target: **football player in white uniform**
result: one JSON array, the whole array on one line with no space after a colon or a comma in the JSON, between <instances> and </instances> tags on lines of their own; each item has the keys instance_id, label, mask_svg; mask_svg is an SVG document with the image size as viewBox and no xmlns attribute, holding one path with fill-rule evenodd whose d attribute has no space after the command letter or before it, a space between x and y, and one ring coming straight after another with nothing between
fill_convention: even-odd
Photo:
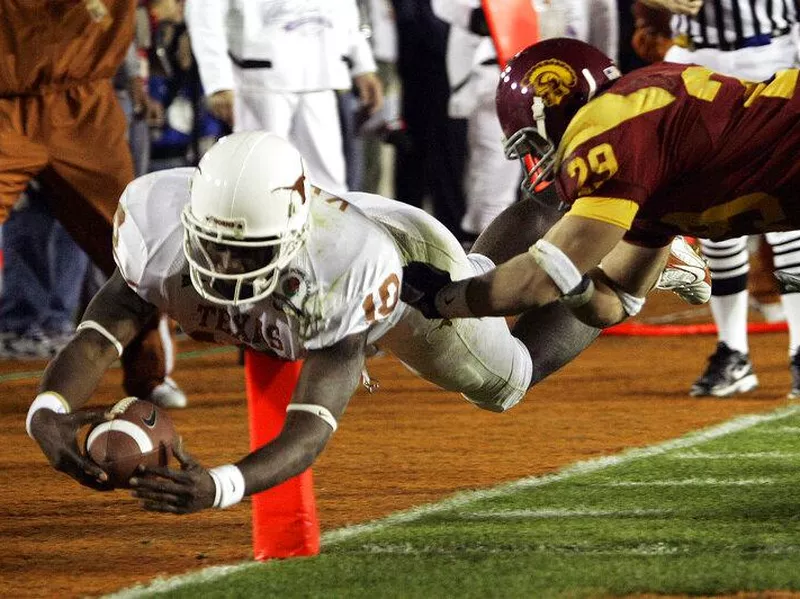
<instances>
[{"instance_id":1,"label":"football player in white uniform","mask_svg":"<svg viewBox=\"0 0 800 599\"><path fill-rule=\"evenodd\" d=\"M216 343L243 345L289 360L305 359L282 433L273 441L234 464L205 470L181 449L175 450L183 471L157 469L133 482L134 492L146 509L179 513L232 505L248 495L267 489L307 469L324 447L361 379L368 347L374 343L395 355L417 374L445 389L461 392L475 406L502 413L520 401L531 385L570 360L594 339L598 331L577 321L566 308L556 303L521 319L516 326L530 347L512 335L504 318L430 321L400 300L402 267L413 260L431 263L457 279L479 274L528 247L559 215L521 202L501 231L490 228L482 241L485 253L466 255L453 235L424 211L375 195L351 192L337 197L307 183L303 160L295 148L273 133L247 132L224 137L205 155L197 169L182 168L145 175L131 183L122 196L115 221L114 242L117 271L91 303L75 338L49 365L27 417L27 429L53 465L89 487L107 489L106 475L80 452L75 441L79 427L106 418L101 411L74 412L88 400L106 369L115 361L149 316L160 309L172 316L191 337ZM518 231L508 236L509 223Z\"/></svg>"}]
</instances>

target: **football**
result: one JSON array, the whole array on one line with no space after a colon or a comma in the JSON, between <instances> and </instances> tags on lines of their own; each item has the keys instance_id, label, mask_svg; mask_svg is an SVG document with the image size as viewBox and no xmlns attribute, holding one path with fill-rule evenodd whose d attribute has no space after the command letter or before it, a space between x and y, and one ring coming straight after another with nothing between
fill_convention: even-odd
<instances>
[{"instance_id":1,"label":"football","mask_svg":"<svg viewBox=\"0 0 800 599\"><path fill-rule=\"evenodd\" d=\"M177 443L177 435L172 422L166 412L152 403L133 397L128 397L116 403L110 411L114 415L113 419L96 425L90 429L86 438L85 450L87 455L108 474L111 483L116 487L128 487L128 481L140 465L151 466L167 466L171 457L173 444Z\"/></svg>"}]
</instances>

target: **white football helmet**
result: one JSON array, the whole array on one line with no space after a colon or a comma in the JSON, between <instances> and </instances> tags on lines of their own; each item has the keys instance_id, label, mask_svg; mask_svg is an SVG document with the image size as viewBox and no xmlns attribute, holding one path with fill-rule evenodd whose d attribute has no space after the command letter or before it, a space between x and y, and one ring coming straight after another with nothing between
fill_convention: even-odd
<instances>
[{"instance_id":1,"label":"white football helmet","mask_svg":"<svg viewBox=\"0 0 800 599\"><path fill-rule=\"evenodd\" d=\"M307 233L310 204L310 187L306 179L304 163L300 154L291 144L277 135L265 132L240 132L221 138L202 158L191 181L190 200L184 209L181 218L184 229L184 252L189 263L190 277L194 288L204 299L217 304L236 305L258 301L270 295L275 288L280 274L301 247Z\"/></svg>"}]
</instances>

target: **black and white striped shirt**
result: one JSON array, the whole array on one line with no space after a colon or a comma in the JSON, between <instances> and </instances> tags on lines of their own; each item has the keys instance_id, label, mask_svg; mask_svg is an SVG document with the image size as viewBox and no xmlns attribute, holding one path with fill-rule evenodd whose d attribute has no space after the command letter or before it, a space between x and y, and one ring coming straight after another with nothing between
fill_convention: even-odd
<instances>
[{"instance_id":1,"label":"black and white striped shirt","mask_svg":"<svg viewBox=\"0 0 800 599\"><path fill-rule=\"evenodd\" d=\"M673 16L672 29L677 39L685 41L689 46L697 48L718 48L722 50L733 50L745 47L767 45L771 38L788 34L797 20L800 9L800 0L706 0L696 17L680 15Z\"/></svg>"}]
</instances>

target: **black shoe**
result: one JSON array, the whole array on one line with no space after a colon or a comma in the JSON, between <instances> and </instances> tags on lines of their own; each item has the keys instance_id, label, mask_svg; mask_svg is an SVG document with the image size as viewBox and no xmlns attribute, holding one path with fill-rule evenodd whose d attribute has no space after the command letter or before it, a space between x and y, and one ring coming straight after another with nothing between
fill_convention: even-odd
<instances>
[{"instance_id":1,"label":"black shoe","mask_svg":"<svg viewBox=\"0 0 800 599\"><path fill-rule=\"evenodd\" d=\"M703 396L726 397L739 393L744 393L755 389L758 385L758 379L754 373L748 355L731 349L723 342L719 342L716 351L709 358L709 363L704 373L693 385L690 391L691 396ZM800 364L798 364L798 391L800 394Z\"/></svg>"},{"instance_id":2,"label":"black shoe","mask_svg":"<svg viewBox=\"0 0 800 599\"><path fill-rule=\"evenodd\" d=\"M787 399L796 399L800 398L800 351L797 351L792 358L790 362L790 370L792 381L792 386L791 390L787 395Z\"/></svg>"}]
</instances>

